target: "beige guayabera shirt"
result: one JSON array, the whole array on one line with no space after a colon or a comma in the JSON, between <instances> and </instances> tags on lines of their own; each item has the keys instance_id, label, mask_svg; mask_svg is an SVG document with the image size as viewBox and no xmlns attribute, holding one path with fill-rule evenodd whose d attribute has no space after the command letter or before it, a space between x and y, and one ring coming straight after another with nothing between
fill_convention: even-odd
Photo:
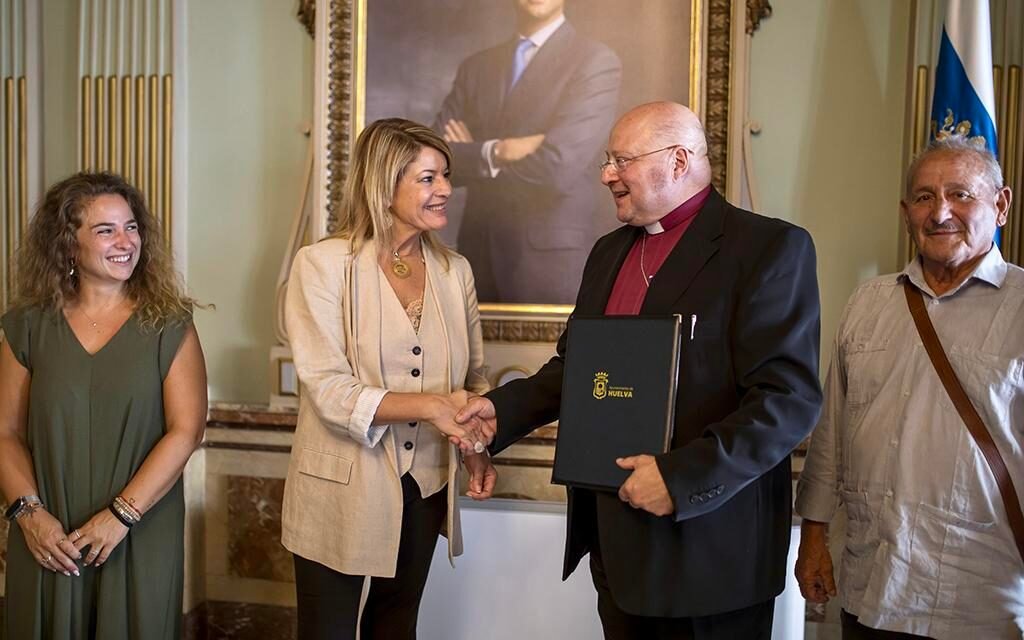
<instances>
[{"instance_id":1,"label":"beige guayabera shirt","mask_svg":"<svg viewBox=\"0 0 1024 640\"><path fill-rule=\"evenodd\" d=\"M913 260L902 273L878 277L858 287L850 299L838 330L826 384L825 403L797 489L796 510L805 518L828 523L841 504L849 518L839 577L841 606L869 626L943 639L982 638L1020 638L1024 624L1024 565L1015 546L994 476L948 397L920 341L901 288L907 277L925 293L927 310L953 366L1005 460L1019 494L1024 492L1024 380L1024 270L1006 263L994 246L963 285L936 298L925 282L919 260Z\"/></svg>"}]
</instances>

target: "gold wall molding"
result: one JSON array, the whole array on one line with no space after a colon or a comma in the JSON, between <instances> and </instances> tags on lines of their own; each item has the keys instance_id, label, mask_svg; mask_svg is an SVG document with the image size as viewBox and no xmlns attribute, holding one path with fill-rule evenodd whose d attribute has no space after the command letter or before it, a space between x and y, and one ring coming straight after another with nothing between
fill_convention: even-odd
<instances>
[{"instance_id":1,"label":"gold wall molding","mask_svg":"<svg viewBox=\"0 0 1024 640\"><path fill-rule=\"evenodd\" d=\"M549 343L556 342L566 327L566 323L561 321L512 320L502 319L493 319L484 317L481 322L483 339L487 342L522 343Z\"/></svg>"},{"instance_id":2,"label":"gold wall molding","mask_svg":"<svg viewBox=\"0 0 1024 640\"><path fill-rule=\"evenodd\" d=\"M732 2L728 0L708 0L707 5L706 100L705 128L708 144L708 153L712 168L712 181L723 190L727 183L727 171L729 152L729 119L731 78L730 74L731 52L731 26Z\"/></svg>"},{"instance_id":3,"label":"gold wall molding","mask_svg":"<svg viewBox=\"0 0 1024 640\"><path fill-rule=\"evenodd\" d=\"M79 170L108 171L122 175L143 193L153 214L162 225L168 246L172 245L173 216L173 106L174 78L171 71L173 31L171 0L80 0L79 25L79 72L81 80L79 98Z\"/></svg>"},{"instance_id":4,"label":"gold wall molding","mask_svg":"<svg viewBox=\"0 0 1024 640\"><path fill-rule=\"evenodd\" d=\"M3 49L0 59L0 205L2 212L0 219L0 312L7 308L14 294L13 270L15 254L27 227L30 201L29 192L29 124L27 63L26 0L0 0L0 39Z\"/></svg>"}]
</instances>

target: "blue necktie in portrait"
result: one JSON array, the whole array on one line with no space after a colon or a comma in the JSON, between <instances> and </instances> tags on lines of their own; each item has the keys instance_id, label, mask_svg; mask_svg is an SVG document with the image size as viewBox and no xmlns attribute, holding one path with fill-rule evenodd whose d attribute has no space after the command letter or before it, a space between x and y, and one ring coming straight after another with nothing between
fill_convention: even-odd
<instances>
[{"instance_id":1,"label":"blue necktie in portrait","mask_svg":"<svg viewBox=\"0 0 1024 640\"><path fill-rule=\"evenodd\" d=\"M513 88L521 76L527 65L527 53L534 47L534 43L529 38L520 38L514 55L511 79L509 89Z\"/></svg>"}]
</instances>

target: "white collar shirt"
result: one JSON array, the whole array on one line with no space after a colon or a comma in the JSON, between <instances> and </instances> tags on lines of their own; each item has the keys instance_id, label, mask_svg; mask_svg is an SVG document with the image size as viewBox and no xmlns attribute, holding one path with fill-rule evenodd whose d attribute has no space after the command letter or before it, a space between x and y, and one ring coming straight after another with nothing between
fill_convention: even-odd
<instances>
[{"instance_id":1,"label":"white collar shirt","mask_svg":"<svg viewBox=\"0 0 1024 640\"><path fill-rule=\"evenodd\" d=\"M1007 264L994 246L963 284L937 297L928 286L916 258L899 274L878 277L856 288L840 322L825 387L825 403L797 488L796 508L801 517L828 523L841 505L848 519L839 575L840 605L870 627L927 636L940 640L970 637L992 639L1021 638L1024 627L1024 563L1018 553L993 474L948 397L922 345L906 303L902 283L906 277L924 292L927 310L956 373L996 442L1019 493L1024 490L1024 270Z\"/></svg>"}]
</instances>

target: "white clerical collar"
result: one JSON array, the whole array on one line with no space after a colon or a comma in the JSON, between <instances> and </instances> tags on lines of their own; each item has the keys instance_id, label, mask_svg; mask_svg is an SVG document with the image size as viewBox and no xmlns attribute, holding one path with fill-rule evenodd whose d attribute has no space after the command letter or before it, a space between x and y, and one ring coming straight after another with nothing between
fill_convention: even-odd
<instances>
[{"instance_id":1,"label":"white clerical collar","mask_svg":"<svg viewBox=\"0 0 1024 640\"><path fill-rule=\"evenodd\" d=\"M563 13L553 22L537 31L531 35L527 36L520 34L520 37L529 39L538 49L543 46L546 41L553 35L555 31L565 23L566 19Z\"/></svg>"},{"instance_id":2,"label":"white clerical collar","mask_svg":"<svg viewBox=\"0 0 1024 640\"><path fill-rule=\"evenodd\" d=\"M663 233L665 230L659 220L649 224L644 225L646 232L651 235L655 235Z\"/></svg>"}]
</instances>

